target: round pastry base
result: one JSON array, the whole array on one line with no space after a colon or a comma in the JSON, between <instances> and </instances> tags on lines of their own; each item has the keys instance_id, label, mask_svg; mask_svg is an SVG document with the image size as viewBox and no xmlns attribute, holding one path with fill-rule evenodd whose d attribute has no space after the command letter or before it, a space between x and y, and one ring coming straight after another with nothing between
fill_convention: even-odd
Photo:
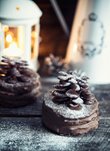
<instances>
[{"instance_id":1,"label":"round pastry base","mask_svg":"<svg viewBox=\"0 0 110 151\"><path fill-rule=\"evenodd\" d=\"M98 126L98 120L99 122L98 113L98 104L97 100L94 100L94 104L90 105L84 105L82 108L82 110L72 110L67 107L64 105L58 105L53 102L49 96L50 95L46 95L45 98L45 100L43 104L43 122L46 127L52 131L58 134L63 135L72 135L74 136L86 133L92 130L97 128Z\"/></svg>"},{"instance_id":2,"label":"round pastry base","mask_svg":"<svg viewBox=\"0 0 110 151\"><path fill-rule=\"evenodd\" d=\"M33 96L29 96L25 97L27 96L23 97L25 96L21 97L23 96L18 97L14 97L14 96L10 98L7 98L3 99L5 98L0 96L0 106L1 106L5 108L14 108L21 107L29 105L33 103L37 100L37 96L31 97Z\"/></svg>"}]
</instances>

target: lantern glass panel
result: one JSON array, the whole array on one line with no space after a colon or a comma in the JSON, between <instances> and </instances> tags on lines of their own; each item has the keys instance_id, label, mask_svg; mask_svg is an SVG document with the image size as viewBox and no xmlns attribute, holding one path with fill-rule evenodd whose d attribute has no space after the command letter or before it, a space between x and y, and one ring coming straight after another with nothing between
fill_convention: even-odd
<instances>
[{"instance_id":1,"label":"lantern glass panel","mask_svg":"<svg viewBox=\"0 0 110 151\"><path fill-rule=\"evenodd\" d=\"M13 55L17 56L17 55L19 56L23 54L24 50L24 44L25 38L24 40L25 33L24 26L17 26L13 27L5 25L3 25L2 28L3 28L4 36L4 48L6 55L11 56L13 52ZM18 51L20 52L17 52Z\"/></svg>"},{"instance_id":2,"label":"lantern glass panel","mask_svg":"<svg viewBox=\"0 0 110 151\"><path fill-rule=\"evenodd\" d=\"M39 38L38 40L39 36L38 37L39 33L39 29L37 25L33 25L32 27L31 34L31 58L33 59L37 57L38 55L38 46Z\"/></svg>"}]
</instances>

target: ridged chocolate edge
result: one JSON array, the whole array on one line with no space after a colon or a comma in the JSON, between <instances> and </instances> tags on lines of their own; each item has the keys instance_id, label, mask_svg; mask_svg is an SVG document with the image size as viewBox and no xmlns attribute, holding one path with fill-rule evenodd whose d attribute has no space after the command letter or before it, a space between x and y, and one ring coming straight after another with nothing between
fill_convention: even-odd
<instances>
[{"instance_id":1,"label":"ridged chocolate edge","mask_svg":"<svg viewBox=\"0 0 110 151\"><path fill-rule=\"evenodd\" d=\"M72 136L83 134L88 132L92 130L97 128L98 126L99 117L98 114L99 116L98 109L98 104L97 107L92 114L89 115L91 116L87 116L83 118L74 119L70 119L66 118L65 117L60 115L55 111L51 108L47 107L44 100L43 104L42 109L42 115L43 113L42 118L43 124L49 129L54 132L61 135L74 135Z\"/></svg>"}]
</instances>

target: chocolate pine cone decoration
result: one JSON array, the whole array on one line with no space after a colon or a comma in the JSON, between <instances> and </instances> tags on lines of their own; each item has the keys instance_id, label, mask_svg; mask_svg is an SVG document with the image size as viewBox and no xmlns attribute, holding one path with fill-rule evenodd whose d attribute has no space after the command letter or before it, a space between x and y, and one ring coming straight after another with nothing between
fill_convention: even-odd
<instances>
[{"instance_id":1,"label":"chocolate pine cone decoration","mask_svg":"<svg viewBox=\"0 0 110 151\"><path fill-rule=\"evenodd\" d=\"M13 107L22 106L28 104L29 104L34 101L35 101L37 96L38 96L40 88L40 82L39 78L40 78L38 74L32 70L28 68L28 65L26 61L23 61L18 58L19 59L13 60L15 59L10 59L6 57L3 57L0 63L0 98L0 104L7 107Z\"/></svg>"},{"instance_id":2,"label":"chocolate pine cone decoration","mask_svg":"<svg viewBox=\"0 0 110 151\"><path fill-rule=\"evenodd\" d=\"M52 93L53 97L53 101L56 103L62 104L63 103L69 107L69 108L74 109L79 109L81 108L81 104L89 104L93 103L94 97L95 96L91 93L88 83L88 77L84 75L84 73L73 71L75 72L70 71L69 73L64 72L60 71L62 72L59 72L59 77L58 75L59 83L60 84L55 85L55 88L53 92Z\"/></svg>"},{"instance_id":3,"label":"chocolate pine cone decoration","mask_svg":"<svg viewBox=\"0 0 110 151\"><path fill-rule=\"evenodd\" d=\"M12 60L6 57L3 57L2 61L1 59L0 68L0 79L4 79L6 81L10 83L10 82L12 83L16 81L23 82L27 81L26 80L20 72L22 70L24 69L22 68L26 68L28 65L26 61L23 61L19 59L15 61L16 60Z\"/></svg>"},{"instance_id":4,"label":"chocolate pine cone decoration","mask_svg":"<svg viewBox=\"0 0 110 151\"><path fill-rule=\"evenodd\" d=\"M72 135L76 136L77 135L86 133L98 127L99 115L99 111L98 104L99 104L95 97L91 92L89 88L88 82L88 78L84 73L73 71L67 73L60 71L59 74L58 78L59 80L58 84L53 87L55 87L53 91L49 93L47 92L45 96L44 95L43 109L42 107L43 112L42 117L44 125L49 129L54 132L61 135Z\"/></svg>"},{"instance_id":5,"label":"chocolate pine cone decoration","mask_svg":"<svg viewBox=\"0 0 110 151\"><path fill-rule=\"evenodd\" d=\"M56 76L57 75L59 71L63 70L67 70L68 68L67 64L66 64L62 58L58 57L56 57L52 54L50 54L48 58L47 56L45 60L44 64L45 62L44 70L45 74L49 76Z\"/></svg>"}]
</instances>

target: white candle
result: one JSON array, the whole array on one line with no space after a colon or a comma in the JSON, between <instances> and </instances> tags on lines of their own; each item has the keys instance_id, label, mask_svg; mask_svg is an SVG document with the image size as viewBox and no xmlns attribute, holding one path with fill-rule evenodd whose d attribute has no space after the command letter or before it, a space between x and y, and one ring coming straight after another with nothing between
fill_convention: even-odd
<instances>
[{"instance_id":1,"label":"white candle","mask_svg":"<svg viewBox=\"0 0 110 151\"><path fill-rule=\"evenodd\" d=\"M23 56L23 51L19 48L18 48L16 43L14 42L12 42L9 47L4 49L2 52L2 56L14 57L18 57L22 58Z\"/></svg>"}]
</instances>

